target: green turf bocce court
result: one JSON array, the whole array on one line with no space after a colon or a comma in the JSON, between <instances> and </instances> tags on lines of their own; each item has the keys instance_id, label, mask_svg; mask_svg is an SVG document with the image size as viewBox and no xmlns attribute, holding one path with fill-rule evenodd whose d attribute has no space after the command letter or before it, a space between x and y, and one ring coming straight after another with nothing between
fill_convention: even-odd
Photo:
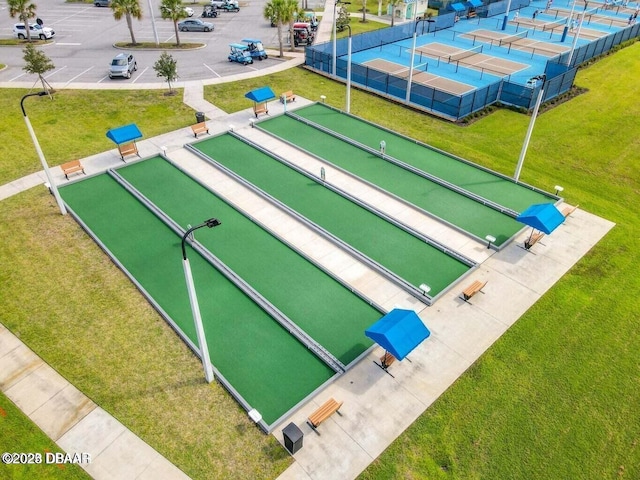
<instances>
[{"instance_id":1,"label":"green turf bocce court","mask_svg":"<svg viewBox=\"0 0 640 480\"><path fill-rule=\"evenodd\" d=\"M135 161L99 175L69 183L59 191L76 218L132 280L195 353L199 353L181 262L181 237L188 228L214 216L223 223L219 228L194 232L199 247L188 249L211 359L218 378L246 410L257 409L262 416L261 427L270 432L284 416L359 360L373 345L363 332L387 312L375 303L225 200L221 195L162 156ZM432 299L452 287L477 266L473 262L413 234L305 174L230 132L189 145L209 168L231 172L256 190L274 199L337 239L337 245L348 245L414 289L426 281L433 288ZM341 166L389 191L412 202L425 192L455 218L458 210L472 210L463 215L501 235L503 244L523 228L510 215L388 161L356 144L366 137L379 138L382 134L397 158L411 157L422 168L434 170L448 182L470 190L476 182L490 185L473 194L491 196L490 203L505 202L508 209L553 196L513 182L467 163L318 104L295 112L300 117L282 116L259 123L259 127L305 145L305 150L325 155L331 163L343 161ZM353 132L354 140L341 139L298 120L303 116L335 126L344 121L344 131ZM474 238L473 226L462 223L458 227ZM268 309L255 302L255 294L266 302Z\"/></svg>"}]
</instances>

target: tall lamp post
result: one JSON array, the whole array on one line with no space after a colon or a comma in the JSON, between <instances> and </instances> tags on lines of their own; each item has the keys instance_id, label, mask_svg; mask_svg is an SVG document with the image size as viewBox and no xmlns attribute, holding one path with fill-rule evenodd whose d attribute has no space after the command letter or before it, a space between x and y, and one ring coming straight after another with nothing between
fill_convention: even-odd
<instances>
[{"instance_id":1,"label":"tall lamp post","mask_svg":"<svg viewBox=\"0 0 640 480\"><path fill-rule=\"evenodd\" d=\"M577 43L581 30L584 20L588 3L586 0L585 3L577 30L574 36L569 56L566 63L567 67L570 67L572 62L574 53Z\"/></svg>"},{"instance_id":2,"label":"tall lamp post","mask_svg":"<svg viewBox=\"0 0 640 480\"><path fill-rule=\"evenodd\" d=\"M49 184L51 191L55 198L62 215L67 215L67 210L60 196L55 182L52 177L46 160L40 146L24 107L24 100L28 97L49 95L45 90L40 92L27 94L23 96L20 103L23 116L32 140L36 150Z\"/></svg>"},{"instance_id":3,"label":"tall lamp post","mask_svg":"<svg viewBox=\"0 0 640 480\"><path fill-rule=\"evenodd\" d=\"M423 18L416 21L414 27L414 31L412 44L410 64L409 74L405 102L408 104L410 101L410 97L412 80L414 67L414 60L417 38L417 28L419 23L425 21L429 22L429 18L428 20Z\"/></svg>"},{"instance_id":4,"label":"tall lamp post","mask_svg":"<svg viewBox=\"0 0 640 480\"><path fill-rule=\"evenodd\" d=\"M347 65L347 81L346 86L347 84L346 93L346 113L350 113L350 100L351 78L351 65L352 43L352 32L349 24L345 26L349 29L348 42Z\"/></svg>"},{"instance_id":5,"label":"tall lamp post","mask_svg":"<svg viewBox=\"0 0 640 480\"><path fill-rule=\"evenodd\" d=\"M541 80L542 84L539 92L529 125L525 138L518 162L514 176L514 180L517 182L519 178L524 161L530 139L535 123L537 115L543 96L546 79L546 74L543 74L537 77L533 77L532 80L535 80L537 85L537 81Z\"/></svg>"},{"instance_id":6,"label":"tall lamp post","mask_svg":"<svg viewBox=\"0 0 640 480\"><path fill-rule=\"evenodd\" d=\"M196 329L197 337L206 380L210 384L214 378L213 369L209 355L208 347L203 326L198 302L195 289L190 264L186 254L185 242L188 236L194 231L200 228L205 227L212 228L220 225L221 223L217 218L210 218L201 224L190 228L186 231L182 238L182 247L183 265L189 298L193 317Z\"/></svg>"},{"instance_id":7,"label":"tall lamp post","mask_svg":"<svg viewBox=\"0 0 640 480\"><path fill-rule=\"evenodd\" d=\"M159 46L159 39L154 16L153 7L151 0L148 0L149 9L151 18L152 28L154 35L156 46Z\"/></svg>"},{"instance_id":8,"label":"tall lamp post","mask_svg":"<svg viewBox=\"0 0 640 480\"><path fill-rule=\"evenodd\" d=\"M352 2L345 2L340 0L336 0L334 4L333 15L333 38L332 61L332 74L335 78L337 75L336 65L337 61L336 57L337 53L337 48L336 44L337 40L336 36L337 34L336 30L337 20L337 5L340 4L346 5Z\"/></svg>"}]
</instances>

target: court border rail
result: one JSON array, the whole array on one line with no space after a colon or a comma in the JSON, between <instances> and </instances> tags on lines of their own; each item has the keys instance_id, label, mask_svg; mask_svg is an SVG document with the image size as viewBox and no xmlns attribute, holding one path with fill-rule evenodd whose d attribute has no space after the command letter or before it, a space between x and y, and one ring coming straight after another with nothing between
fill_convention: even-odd
<instances>
[{"instance_id":1,"label":"court border rail","mask_svg":"<svg viewBox=\"0 0 640 480\"><path fill-rule=\"evenodd\" d=\"M429 306L433 304L438 295L432 297L393 272L367 256L327 230L313 222L290 207L228 168L197 149L190 144L184 146L204 160L212 164L267 201L275 205L336 246L360 261L417 299ZM290 166L287 162L271 152L234 132L226 132L232 136L285 165ZM322 185L322 182L318 182L316 177L303 171L298 171L308 178ZM474 263L468 267L475 269L478 265ZM446 289L440 293L445 293Z\"/></svg>"},{"instance_id":2,"label":"court border rail","mask_svg":"<svg viewBox=\"0 0 640 480\"><path fill-rule=\"evenodd\" d=\"M291 112L286 112L287 115L301 122L313 127L338 139L346 142L379 158L414 174L424 178L450 190L451 190L492 209L513 218L517 217L519 213L513 210L465 189L461 187L404 162L390 155L384 154L376 149L360 143L340 133L318 124ZM326 162L339 169L339 168L329 162ZM416 208L423 209L411 203ZM478 238L476 236L471 234L473 237Z\"/></svg>"}]
</instances>

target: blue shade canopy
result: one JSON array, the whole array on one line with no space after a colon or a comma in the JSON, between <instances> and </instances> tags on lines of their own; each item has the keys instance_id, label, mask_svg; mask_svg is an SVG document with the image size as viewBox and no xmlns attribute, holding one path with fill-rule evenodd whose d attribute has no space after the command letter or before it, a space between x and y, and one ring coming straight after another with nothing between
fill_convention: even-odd
<instances>
[{"instance_id":1,"label":"blue shade canopy","mask_svg":"<svg viewBox=\"0 0 640 480\"><path fill-rule=\"evenodd\" d=\"M551 203L545 204L536 204L529 207L516 218L516 220L543 232L549 234L565 221L565 219L561 212Z\"/></svg>"},{"instance_id":2,"label":"blue shade canopy","mask_svg":"<svg viewBox=\"0 0 640 480\"><path fill-rule=\"evenodd\" d=\"M461 3L452 3L450 4L449 5L449 9L450 8L456 12L462 12L466 10L464 5Z\"/></svg>"},{"instance_id":3,"label":"blue shade canopy","mask_svg":"<svg viewBox=\"0 0 640 480\"><path fill-rule=\"evenodd\" d=\"M365 335L373 340L399 360L403 359L424 340L430 336L430 332L415 312L410 310L397 309L393 309L365 331Z\"/></svg>"},{"instance_id":4,"label":"blue shade canopy","mask_svg":"<svg viewBox=\"0 0 640 480\"><path fill-rule=\"evenodd\" d=\"M109 130L106 135L110 139L118 145L132 141L141 138L143 136L135 123L128 125Z\"/></svg>"},{"instance_id":5,"label":"blue shade canopy","mask_svg":"<svg viewBox=\"0 0 640 480\"><path fill-rule=\"evenodd\" d=\"M467 3L469 5L472 7L477 8L482 6L483 4L484 3L480 0L468 0Z\"/></svg>"},{"instance_id":6,"label":"blue shade canopy","mask_svg":"<svg viewBox=\"0 0 640 480\"><path fill-rule=\"evenodd\" d=\"M267 101L276 98L276 96L272 90L269 87L265 86L249 92L245 94L245 97L253 101L258 103Z\"/></svg>"}]
</instances>

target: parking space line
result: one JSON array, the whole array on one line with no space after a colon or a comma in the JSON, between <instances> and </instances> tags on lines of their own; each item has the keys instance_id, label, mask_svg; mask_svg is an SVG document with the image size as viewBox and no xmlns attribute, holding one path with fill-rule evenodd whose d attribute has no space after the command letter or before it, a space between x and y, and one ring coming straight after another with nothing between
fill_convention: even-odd
<instances>
[{"instance_id":1,"label":"parking space line","mask_svg":"<svg viewBox=\"0 0 640 480\"><path fill-rule=\"evenodd\" d=\"M22 73L18 75L17 76L10 79L9 78L9 82L12 82L26 75L26 73Z\"/></svg>"},{"instance_id":2,"label":"parking space line","mask_svg":"<svg viewBox=\"0 0 640 480\"><path fill-rule=\"evenodd\" d=\"M67 68L67 66L63 66L63 67L56 69L52 72L44 77L47 78L47 79L58 73Z\"/></svg>"},{"instance_id":3,"label":"parking space line","mask_svg":"<svg viewBox=\"0 0 640 480\"><path fill-rule=\"evenodd\" d=\"M148 67L145 68L145 69L140 72L139 73L136 77L136 78L132 80L132 83L134 83L141 78L144 73L150 68Z\"/></svg>"},{"instance_id":4,"label":"parking space line","mask_svg":"<svg viewBox=\"0 0 640 480\"><path fill-rule=\"evenodd\" d=\"M65 87L67 86L77 78L81 76L85 73L93 69L94 67L92 66L75 76L68 80L66 84L65 83Z\"/></svg>"},{"instance_id":5,"label":"parking space line","mask_svg":"<svg viewBox=\"0 0 640 480\"><path fill-rule=\"evenodd\" d=\"M221 78L221 75L220 75L213 69L206 64L203 63L204 67L208 69L219 78Z\"/></svg>"}]
</instances>

